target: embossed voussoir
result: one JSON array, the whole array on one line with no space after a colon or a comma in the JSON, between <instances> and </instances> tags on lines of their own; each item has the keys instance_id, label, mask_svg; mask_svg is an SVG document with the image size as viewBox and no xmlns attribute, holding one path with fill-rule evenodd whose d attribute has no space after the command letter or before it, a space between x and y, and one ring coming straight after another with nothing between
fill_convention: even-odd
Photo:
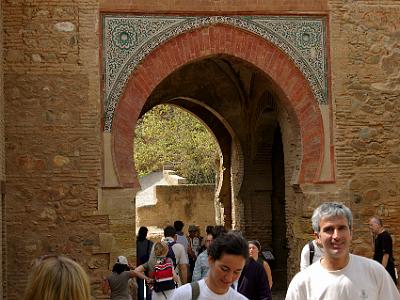
<instances>
[{"instance_id":1,"label":"embossed voussoir","mask_svg":"<svg viewBox=\"0 0 400 300\"><path fill-rule=\"evenodd\" d=\"M256 34L276 46L289 56L303 74L308 81L319 104L324 105L328 103L327 66L326 43L326 18L319 16L190 16L142 16L120 15L103 15L102 20L103 36L102 45L103 49L104 85L105 100L104 104L105 120L104 129L107 133L111 131L115 108L130 75L145 57L152 51L166 41L188 31L198 28L215 24L225 24L240 28Z\"/></svg>"}]
</instances>

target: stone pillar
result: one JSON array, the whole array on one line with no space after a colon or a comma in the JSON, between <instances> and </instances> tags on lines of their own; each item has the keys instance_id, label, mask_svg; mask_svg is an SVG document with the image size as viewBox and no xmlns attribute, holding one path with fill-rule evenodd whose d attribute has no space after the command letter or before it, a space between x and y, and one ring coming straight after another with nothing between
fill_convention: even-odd
<instances>
[{"instance_id":1,"label":"stone pillar","mask_svg":"<svg viewBox=\"0 0 400 300\"><path fill-rule=\"evenodd\" d=\"M128 188L103 188L99 191L98 202L98 213L101 215L107 215L109 220L109 231L107 232L99 233L99 248L94 250L93 252L99 254L109 254L109 269L111 269L119 255L123 255L127 257L129 261L133 263L136 261L135 240L136 233L135 228L135 197L137 190Z\"/></svg>"}]
</instances>

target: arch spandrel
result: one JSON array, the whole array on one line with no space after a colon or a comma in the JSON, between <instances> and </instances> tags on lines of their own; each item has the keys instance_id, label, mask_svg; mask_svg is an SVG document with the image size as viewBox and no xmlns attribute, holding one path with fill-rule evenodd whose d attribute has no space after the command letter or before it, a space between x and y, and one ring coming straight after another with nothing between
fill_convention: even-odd
<instances>
[{"instance_id":1,"label":"arch spandrel","mask_svg":"<svg viewBox=\"0 0 400 300\"><path fill-rule=\"evenodd\" d=\"M167 76L182 66L194 60L214 55L225 54L237 57L252 64L264 72L276 86L276 91L292 119L296 122L301 134L301 144L302 154L299 173L297 177L296 183L309 183L321 181L320 174L325 159L332 161L330 149L326 149L326 141L323 120L319 106L324 105L318 102L308 80L288 55L274 45L266 41L253 33L234 27L221 24L216 24L180 34L180 35L163 43L142 59L129 78L113 115L113 125L111 133L113 137L113 150L114 164L119 182L122 186L136 185L137 181L132 160L133 132L141 109L154 88Z\"/></svg>"},{"instance_id":2,"label":"arch spandrel","mask_svg":"<svg viewBox=\"0 0 400 300\"><path fill-rule=\"evenodd\" d=\"M184 32L192 32L193 38L198 33L197 29L204 27L211 27L218 24L223 24L247 31L257 35L263 40L274 45L289 57L301 71L309 83L316 99L322 105L328 104L328 94L326 36L326 17L322 16L165 16L143 16L102 14L103 40L102 44L103 50L104 82L104 105L105 119L104 126L106 133L111 131L115 108L130 75L140 64L142 60L150 55L152 51L167 41L173 39ZM188 57L194 59L193 53L182 53Z\"/></svg>"}]
</instances>

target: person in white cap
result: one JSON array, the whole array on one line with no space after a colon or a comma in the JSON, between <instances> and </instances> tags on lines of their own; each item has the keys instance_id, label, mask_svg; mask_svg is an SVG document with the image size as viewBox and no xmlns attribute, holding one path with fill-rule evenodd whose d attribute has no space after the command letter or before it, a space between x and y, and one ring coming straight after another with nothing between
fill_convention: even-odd
<instances>
[{"instance_id":1,"label":"person in white cap","mask_svg":"<svg viewBox=\"0 0 400 300\"><path fill-rule=\"evenodd\" d=\"M132 299L132 298L129 292L129 279L134 277L138 277L146 280L150 280L150 278L131 269L132 268L125 256L118 256L117 260L113 267L112 272L108 277L103 280L103 293L108 294L111 290L111 295L110 300L128 300Z\"/></svg>"}]
</instances>

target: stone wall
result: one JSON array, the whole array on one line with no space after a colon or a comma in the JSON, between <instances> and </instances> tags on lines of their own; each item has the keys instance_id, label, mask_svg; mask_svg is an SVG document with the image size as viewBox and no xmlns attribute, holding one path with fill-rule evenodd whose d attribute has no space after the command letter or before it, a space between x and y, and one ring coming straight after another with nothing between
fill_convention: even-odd
<instances>
[{"instance_id":1,"label":"stone wall","mask_svg":"<svg viewBox=\"0 0 400 300\"><path fill-rule=\"evenodd\" d=\"M395 257L400 257L400 226L397 220L400 213L399 189L400 185L399 176L400 150L399 95L400 89L399 82L400 66L399 61L400 25L398 21L400 14L400 7L398 1L386 1L382 2L368 1L349 2L345 1L329 1L330 64L331 68L333 129L336 172L336 182L329 184L307 185L296 187L296 201L289 205L294 208L289 211L293 218L292 225L288 228L289 248L292 249L288 265L297 266L299 254L306 240L311 238L310 218L314 207L325 201L341 201L346 203L354 212L353 253L371 257L370 236L367 224L369 216L376 214L382 218L386 228L393 234ZM295 267L290 272L296 272Z\"/></svg>"},{"instance_id":2,"label":"stone wall","mask_svg":"<svg viewBox=\"0 0 400 300\"><path fill-rule=\"evenodd\" d=\"M205 236L205 227L208 225L216 225L214 197L215 198L215 185L189 185L179 184L181 185L163 186L155 186L155 194L158 202L154 205L138 207L136 213L136 227L145 226L151 229L150 231L162 233L162 229L167 225L173 225L175 220L182 220L185 225L184 230L186 234L189 225L194 224L200 227L202 236Z\"/></svg>"},{"instance_id":3,"label":"stone wall","mask_svg":"<svg viewBox=\"0 0 400 300\"><path fill-rule=\"evenodd\" d=\"M400 258L400 225L397 220L400 213L399 189L400 185L399 175L400 171L400 120L399 99L400 87L399 83L400 75L400 6L398 1L359 1L355 2L339 1L330 1L330 42L332 77L332 106L335 119L334 128L337 176L336 189L329 192L332 198L341 198L347 201L355 213L354 241L353 245L355 253L370 256L371 250L368 244L370 236L366 224L370 215L376 214L382 217L389 231L393 233L395 256Z\"/></svg>"},{"instance_id":4,"label":"stone wall","mask_svg":"<svg viewBox=\"0 0 400 300\"><path fill-rule=\"evenodd\" d=\"M110 256L101 246L105 238L100 233L110 232L109 217L98 213L98 194L102 183L101 154L101 111L99 87L100 78L98 38L98 1L85 0L76 2L66 1L49 2L37 1L3 1L5 63L4 67L6 158L7 192L6 212L7 238L6 242L7 256L7 299L21 299L27 276L20 276L21 265L27 273L32 259L49 252L67 255L81 263L91 276L94 296L100 293L99 285L103 273L108 269Z\"/></svg>"},{"instance_id":5,"label":"stone wall","mask_svg":"<svg viewBox=\"0 0 400 300\"><path fill-rule=\"evenodd\" d=\"M3 59L3 40L4 36L3 25L3 16L2 1L0 4L0 208L1 206L0 215L0 234L1 232L0 241L0 282L2 282L0 289L0 299L3 299L3 289L4 285L3 276L5 269L3 265L3 239L5 232L3 234L3 224L4 212L3 208L4 202L4 192L1 187L4 187L5 175L5 161L4 144L5 140L4 135L4 95L3 74L4 70Z\"/></svg>"}]
</instances>

